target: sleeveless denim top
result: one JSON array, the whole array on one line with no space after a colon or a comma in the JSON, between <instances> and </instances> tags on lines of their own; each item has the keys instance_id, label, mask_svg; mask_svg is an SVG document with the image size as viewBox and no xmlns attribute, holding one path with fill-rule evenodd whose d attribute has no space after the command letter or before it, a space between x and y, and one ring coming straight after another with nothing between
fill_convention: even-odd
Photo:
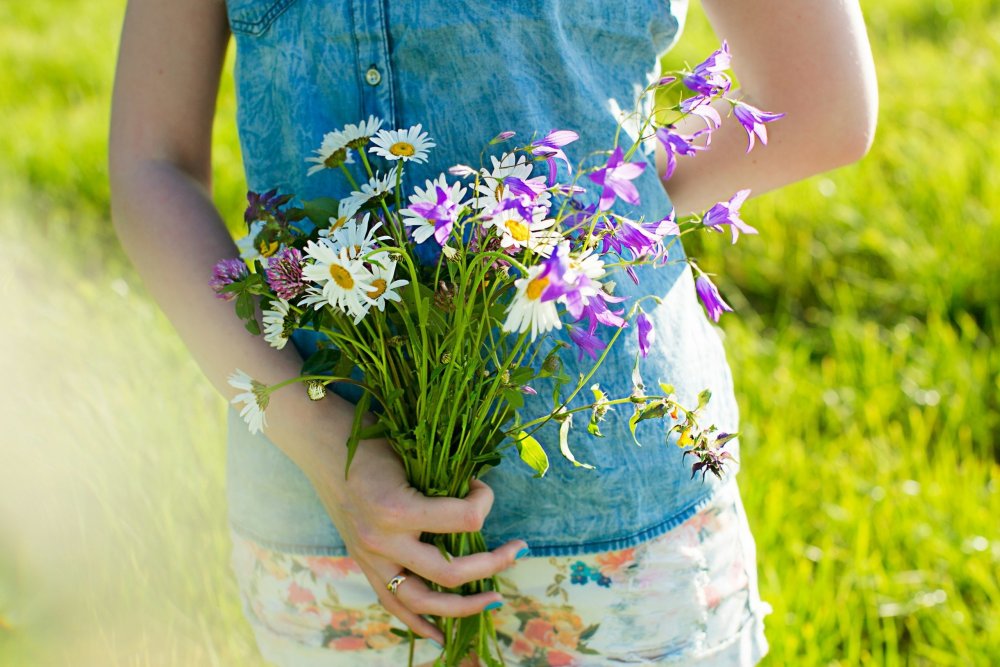
<instances>
[{"instance_id":1,"label":"sleeveless denim top","mask_svg":"<svg viewBox=\"0 0 1000 667\"><path fill-rule=\"evenodd\" d=\"M421 123L436 143L427 165L408 164L407 185L420 185L458 162L477 166L483 145L501 131L514 130L521 144L552 129L575 129L581 139L565 148L573 164L592 151L611 149L617 125L616 109L632 110L639 90L656 74L658 56L673 44L683 24L687 1L653 0L509 0L503 3L478 3L459 0L227 0L228 13L237 48L236 75L239 131L249 189L262 192L275 187L303 198L349 194L341 173L328 170L306 178L306 160L326 133L374 114L398 129ZM597 469L576 468L559 454L557 430L550 425L535 434L550 455L551 467L539 480L510 447L503 462L484 477L497 496L483 533L491 547L513 538L526 539L534 556L578 554L625 548L659 535L688 518L714 493L720 481L691 476L692 459L663 437L670 424L650 421L639 424L637 447L628 429L629 406L616 406L602 425L603 439L587 435L584 412L571 432L571 445L577 459ZM229 410L228 491L232 529L267 546L292 552L343 555L345 548L304 475L265 435L251 436L235 411ZM691 272L682 261L661 268L641 267L638 288L623 274L614 276L618 295L657 294L663 301L650 312L657 342L642 366L646 387L670 382L685 405L694 405L697 393L707 387L714 393L704 420L727 432L737 431L737 411L720 338L696 301ZM624 332L595 379L611 396L629 395L637 344L634 327ZM655 172L653 153L642 151L635 157L649 166L635 183L643 200L637 210L621 203L620 214L652 220L664 217L672 207ZM552 392L540 390L524 407L527 417L545 413ZM571 379L590 366L569 349L562 357ZM301 331L293 340L302 353L314 348L315 340ZM675 243L670 258L683 260L683 249ZM738 457L737 442L726 446ZM358 397L338 390L349 401Z\"/></svg>"}]
</instances>

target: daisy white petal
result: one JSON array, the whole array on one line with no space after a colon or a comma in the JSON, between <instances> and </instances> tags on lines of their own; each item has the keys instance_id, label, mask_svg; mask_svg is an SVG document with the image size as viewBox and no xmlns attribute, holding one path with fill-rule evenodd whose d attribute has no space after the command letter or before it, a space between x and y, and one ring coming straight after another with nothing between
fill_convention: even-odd
<instances>
[{"instance_id":1,"label":"daisy white petal","mask_svg":"<svg viewBox=\"0 0 1000 667\"><path fill-rule=\"evenodd\" d=\"M530 331L532 343L538 334L561 328L555 301L542 301L541 297L548 286L550 280L541 273L545 270L541 264L529 268L526 276L515 281L516 293L508 310L508 315L502 327L504 331L522 333Z\"/></svg>"},{"instance_id":2,"label":"daisy white petal","mask_svg":"<svg viewBox=\"0 0 1000 667\"><path fill-rule=\"evenodd\" d=\"M266 425L266 418L264 412L268 403L268 396L265 385L252 379L249 375L238 369L228 378L228 383L235 388L244 392L235 397L230 403L234 404L243 403L240 415L247 424L251 435L261 432Z\"/></svg>"},{"instance_id":3,"label":"daisy white petal","mask_svg":"<svg viewBox=\"0 0 1000 667\"><path fill-rule=\"evenodd\" d=\"M363 317L371 303L367 295L375 289L371 283L372 277L361 260L350 256L349 248L341 248L337 252L326 239L318 243L311 241L306 245L305 252L314 262L303 268L303 276L319 284L323 294L329 304L349 314L358 321Z\"/></svg>"},{"instance_id":4,"label":"daisy white petal","mask_svg":"<svg viewBox=\"0 0 1000 667\"><path fill-rule=\"evenodd\" d=\"M347 145L347 140L342 131L334 131L326 134L319 149L314 151L315 155L307 158L307 162L315 164L306 171L308 176L328 168L336 168L343 164L350 164L354 162L351 151Z\"/></svg>"},{"instance_id":5,"label":"daisy white petal","mask_svg":"<svg viewBox=\"0 0 1000 667\"><path fill-rule=\"evenodd\" d=\"M354 216L362 206L373 201L377 202L392 192L396 184L398 167L394 167L385 175L381 177L378 173L366 183L361 186L361 190L352 192L349 196L340 201L339 208L340 217L349 218Z\"/></svg>"},{"instance_id":6,"label":"daisy white petal","mask_svg":"<svg viewBox=\"0 0 1000 667\"><path fill-rule=\"evenodd\" d=\"M280 298L270 302L270 309L262 311L262 316L264 327L264 339L273 347L280 350L286 345L294 328L295 320L294 314L290 317L289 301Z\"/></svg>"},{"instance_id":7,"label":"daisy white petal","mask_svg":"<svg viewBox=\"0 0 1000 667\"><path fill-rule=\"evenodd\" d=\"M373 304L379 311L383 311L387 301L394 301L398 302L402 299L396 290L410 283L405 279L393 280L397 263L388 259L388 253L380 253L379 257L371 257L372 265L371 272L373 277L372 284L374 289L368 293L368 297L372 300Z\"/></svg>"},{"instance_id":8,"label":"daisy white petal","mask_svg":"<svg viewBox=\"0 0 1000 667\"><path fill-rule=\"evenodd\" d=\"M422 126L418 124L406 130L380 130L372 141L373 146L370 151L388 160L396 161L400 160L421 163L426 162L429 149L437 145L429 139L427 133L422 131Z\"/></svg>"},{"instance_id":9,"label":"daisy white petal","mask_svg":"<svg viewBox=\"0 0 1000 667\"><path fill-rule=\"evenodd\" d=\"M352 124L347 124L341 132L345 143L349 148L362 149L369 141L381 128L383 121L371 114L368 119L356 125Z\"/></svg>"}]
</instances>

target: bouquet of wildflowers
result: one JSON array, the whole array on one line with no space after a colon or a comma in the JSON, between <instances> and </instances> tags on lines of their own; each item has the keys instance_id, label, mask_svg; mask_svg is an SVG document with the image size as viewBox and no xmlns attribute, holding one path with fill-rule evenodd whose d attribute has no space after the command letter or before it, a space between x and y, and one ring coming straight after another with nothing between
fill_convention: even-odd
<instances>
[{"instance_id":1,"label":"bouquet of wildflowers","mask_svg":"<svg viewBox=\"0 0 1000 667\"><path fill-rule=\"evenodd\" d=\"M574 416L583 412L590 435L600 436L600 425L614 405L631 405L630 428L645 420L660 419L694 458L692 473L721 475L731 435L698 421L711 394L702 391L696 406L681 406L667 383L650 393L643 384L637 359L630 396L608 396L591 378L623 331L634 330L643 357L655 336L640 299L630 303L615 294L611 276L618 270L635 278L634 265L665 263L668 249L685 232L731 228L733 238L756 231L740 219L739 209L749 192L744 190L701 215L678 220L672 211L660 220L631 220L611 212L617 198L638 205L640 195L632 182L648 165L632 160L642 141L655 137L667 151L666 179L673 173L677 156L699 152L723 119L712 102L727 99L750 138L766 143L765 123L778 117L729 98L729 52L725 46L692 70L654 81L646 91L679 98L664 109L677 117L691 113L705 119L705 128L691 136L639 114L640 142L615 146L595 164L572 165L563 149L579 137L571 130L557 130L491 157L491 167L455 166L406 196L400 187L407 164L424 162L435 145L421 126L389 130L375 117L325 135L308 171L339 170L353 189L347 198L312 200L294 206L292 193L250 193L240 259L224 259L215 268L212 285L221 298L231 299L248 330L281 349L298 328L320 332L328 341L305 361L300 376L268 387L237 371L229 382L244 392L235 398L252 432L263 429L269 394L287 384L304 383L311 398L321 400L329 383L350 382L363 389L348 447L350 459L363 439L385 436L401 458L411 484L426 495L465 497L471 481L499 462L501 450L513 446L539 477L548 469L548 454L531 434L550 422L558 428L560 454L579 467L591 467L573 456L569 438ZM446 640L440 664L453 667L472 651L487 665L502 664L490 614L438 621ZM480 533L425 536L447 554L461 556L487 549ZM729 307L694 263L697 292L714 321ZM560 356L570 345L594 361L590 372L573 379L562 372ZM536 395L543 384L551 391L552 407L543 417L521 418L526 395ZM484 579L452 591L466 594L492 589L496 582ZM593 401L584 407L571 407L572 400L586 390ZM565 164L573 180L557 182L557 163ZM510 143L515 133L502 132L487 147ZM370 411L376 412L376 426L364 428L362 419ZM596 334L598 327L614 330L609 343ZM544 335L565 328L568 339ZM534 172L539 163L547 166L547 176ZM674 95L678 89L694 91L694 96Z\"/></svg>"}]
</instances>

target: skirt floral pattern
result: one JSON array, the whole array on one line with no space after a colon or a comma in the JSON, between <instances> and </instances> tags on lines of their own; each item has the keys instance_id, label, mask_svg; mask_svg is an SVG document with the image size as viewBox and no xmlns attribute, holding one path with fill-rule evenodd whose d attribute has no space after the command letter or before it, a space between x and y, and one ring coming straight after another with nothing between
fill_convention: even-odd
<instances>
[{"instance_id":1,"label":"skirt floral pattern","mask_svg":"<svg viewBox=\"0 0 1000 667\"><path fill-rule=\"evenodd\" d=\"M747 666L756 664L767 651L762 619L771 609L758 598L754 545L734 482L722 488L690 519L659 537L632 548L584 556L524 558L499 577L506 603L494 613L497 630L507 664L531 667L626 665L676 665ZM409 664L410 646L398 622L381 607L357 565L350 558L297 555L268 549L234 533L233 565L246 612L264 657L280 667L321 667L345 665L398 666ZM439 652L429 642L418 640L414 664L431 663Z\"/></svg>"}]
</instances>

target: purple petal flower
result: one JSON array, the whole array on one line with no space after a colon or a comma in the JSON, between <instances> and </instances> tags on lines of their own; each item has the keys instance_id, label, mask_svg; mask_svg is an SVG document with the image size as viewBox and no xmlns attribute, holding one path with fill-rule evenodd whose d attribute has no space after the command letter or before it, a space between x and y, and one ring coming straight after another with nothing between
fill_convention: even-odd
<instances>
[{"instance_id":1,"label":"purple petal flower","mask_svg":"<svg viewBox=\"0 0 1000 667\"><path fill-rule=\"evenodd\" d=\"M600 238L602 245L602 253L606 253L613 248L617 254L621 255L623 249L628 249L637 258L654 249L662 239L655 236L642 224L634 222L622 216L608 216L598 221L594 228L594 235Z\"/></svg>"},{"instance_id":2,"label":"purple petal flower","mask_svg":"<svg viewBox=\"0 0 1000 667\"><path fill-rule=\"evenodd\" d=\"M533 395L531 396L537 395L537 391L533 388L527 385L523 385L519 388L522 393L529 395Z\"/></svg>"},{"instance_id":3,"label":"purple petal flower","mask_svg":"<svg viewBox=\"0 0 1000 667\"><path fill-rule=\"evenodd\" d=\"M656 135L665 151L667 164L663 180L669 179L673 174L675 170L678 156L694 156L698 151L705 150L705 146L699 146L694 143L698 136L708 131L702 130L692 135L685 135L675 132L669 127L657 129Z\"/></svg>"},{"instance_id":4,"label":"purple petal flower","mask_svg":"<svg viewBox=\"0 0 1000 667\"><path fill-rule=\"evenodd\" d=\"M696 95L682 101L680 107L681 112L687 114L693 114L698 116L705 120L707 129L716 129L720 127L722 122L721 116L718 111L711 105L712 98L710 96Z\"/></svg>"},{"instance_id":5,"label":"purple petal flower","mask_svg":"<svg viewBox=\"0 0 1000 667\"><path fill-rule=\"evenodd\" d=\"M269 285L280 298L290 301L304 292L309 284L302 279L302 253L294 247L288 247L268 259L268 266L265 273Z\"/></svg>"},{"instance_id":6,"label":"purple petal flower","mask_svg":"<svg viewBox=\"0 0 1000 667\"><path fill-rule=\"evenodd\" d=\"M517 132L511 131L504 131L500 133L490 141L491 145L505 141L515 136Z\"/></svg>"},{"instance_id":7,"label":"purple petal flower","mask_svg":"<svg viewBox=\"0 0 1000 667\"><path fill-rule=\"evenodd\" d=\"M670 75L663 77L657 82L657 86L665 86L673 83L677 80L676 76Z\"/></svg>"},{"instance_id":8,"label":"purple petal flower","mask_svg":"<svg viewBox=\"0 0 1000 667\"><path fill-rule=\"evenodd\" d=\"M733 110L735 117L748 133L748 143L747 154L754 147L755 135L763 145L767 145L767 132L764 124L784 117L785 113L774 113L763 111L741 101L735 101Z\"/></svg>"},{"instance_id":9,"label":"purple petal flower","mask_svg":"<svg viewBox=\"0 0 1000 667\"><path fill-rule=\"evenodd\" d=\"M624 297L614 297L602 293L599 298L592 298L583 307L577 322L588 318L588 333L593 334L598 324L618 328L626 327L627 322L620 316L624 309L613 311L606 306L607 302L619 302L625 300Z\"/></svg>"},{"instance_id":10,"label":"purple petal flower","mask_svg":"<svg viewBox=\"0 0 1000 667\"><path fill-rule=\"evenodd\" d=\"M439 186L436 186L437 199L435 203L427 202L417 202L410 205L409 210L428 221L434 223L435 227L434 236L439 245L444 246L451 234L453 226L457 220L460 208L449 196L449 192Z\"/></svg>"},{"instance_id":11,"label":"purple petal flower","mask_svg":"<svg viewBox=\"0 0 1000 667\"><path fill-rule=\"evenodd\" d=\"M695 92L707 96L716 96L726 92L730 89L731 81L724 73L730 67L731 59L727 43L723 42L722 48L714 52L704 61L696 66L694 70L683 79L684 85Z\"/></svg>"},{"instance_id":12,"label":"purple petal flower","mask_svg":"<svg viewBox=\"0 0 1000 667\"><path fill-rule=\"evenodd\" d=\"M232 292L222 292L223 288L233 283L243 280L250 274L246 264L239 258L219 260L213 268L212 276L208 283L216 293L217 298L225 300L232 300L237 295Z\"/></svg>"},{"instance_id":13,"label":"purple petal flower","mask_svg":"<svg viewBox=\"0 0 1000 667\"><path fill-rule=\"evenodd\" d=\"M579 352L578 361L582 361L584 352L595 361L597 360L601 351L605 349L606 345L602 340L578 327L567 327L568 329L570 338L577 347Z\"/></svg>"},{"instance_id":14,"label":"purple petal flower","mask_svg":"<svg viewBox=\"0 0 1000 667\"><path fill-rule=\"evenodd\" d=\"M605 166L589 175L590 180L603 187L599 205L600 210L609 210L618 196L631 205L638 205L640 201L639 193L631 181L638 177L645 168L646 163L623 163L623 152L621 147L616 147Z\"/></svg>"},{"instance_id":15,"label":"purple petal flower","mask_svg":"<svg viewBox=\"0 0 1000 667\"><path fill-rule=\"evenodd\" d=\"M572 166L561 147L578 140L579 136L576 132L568 130L553 130L540 140L528 146L532 155L547 158L549 170L549 186L554 185L556 172L555 159L561 159L566 165L568 170L572 173Z\"/></svg>"},{"instance_id":16,"label":"purple petal flower","mask_svg":"<svg viewBox=\"0 0 1000 667\"><path fill-rule=\"evenodd\" d=\"M637 323L638 341L640 352L643 358L647 357L650 348L655 339L655 334L651 322L644 312L640 312L637 318Z\"/></svg>"},{"instance_id":17,"label":"purple petal flower","mask_svg":"<svg viewBox=\"0 0 1000 667\"><path fill-rule=\"evenodd\" d=\"M749 188L738 191L728 202L719 202L707 211L702 221L703 225L713 231L721 232L721 226L729 225L732 232L732 243L736 243L740 231L749 234L758 234L757 230L740 219L740 208L750 194Z\"/></svg>"},{"instance_id":18,"label":"purple petal flower","mask_svg":"<svg viewBox=\"0 0 1000 667\"><path fill-rule=\"evenodd\" d=\"M279 208L292 199L292 195L279 195L277 189L273 189L263 194L248 190L247 197L247 207L244 213L244 219L248 227L255 221L273 218L280 224L285 225L285 214Z\"/></svg>"},{"instance_id":19,"label":"purple petal flower","mask_svg":"<svg viewBox=\"0 0 1000 667\"><path fill-rule=\"evenodd\" d=\"M732 308L724 302L716 287L706 275L702 274L697 277L695 285L697 294L699 298L702 302L709 316L714 322L718 322L722 312L733 312Z\"/></svg>"}]
</instances>

